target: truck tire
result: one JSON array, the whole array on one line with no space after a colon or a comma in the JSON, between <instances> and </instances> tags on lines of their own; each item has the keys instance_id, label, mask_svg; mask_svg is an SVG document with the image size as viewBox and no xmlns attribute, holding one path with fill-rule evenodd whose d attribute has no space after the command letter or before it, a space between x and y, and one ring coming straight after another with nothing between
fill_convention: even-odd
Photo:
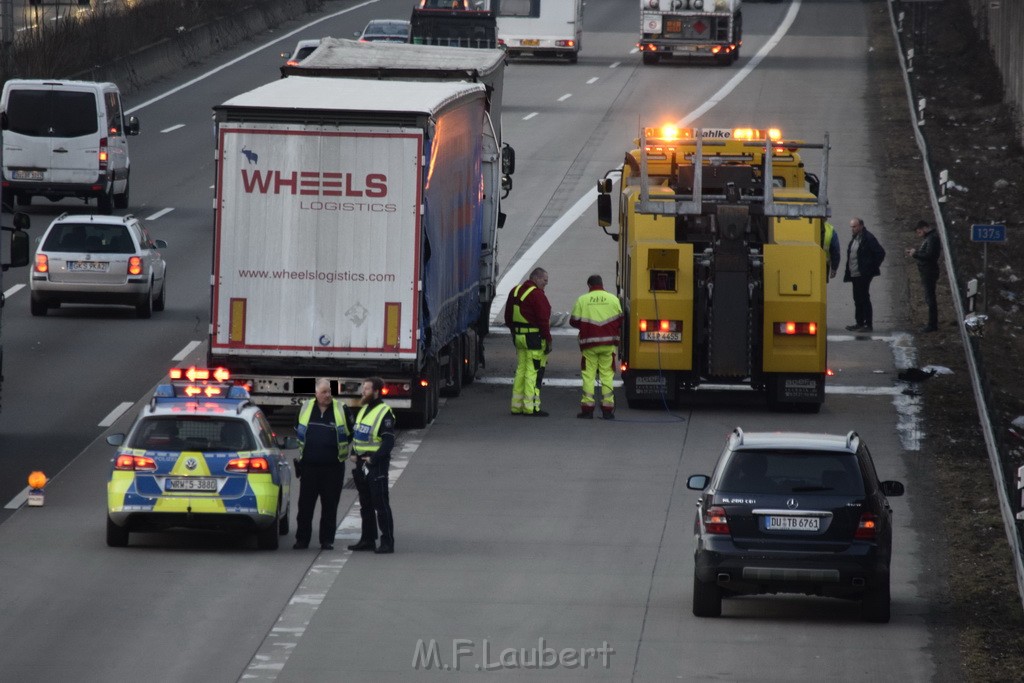
<instances>
[{"instance_id":1,"label":"truck tire","mask_svg":"<svg viewBox=\"0 0 1024 683\"><path fill-rule=\"evenodd\" d=\"M457 397L461 395L463 383L464 355L464 347L465 339L464 335L460 335L451 344L449 350L449 360L444 379L445 387L440 393L447 397Z\"/></svg>"},{"instance_id":2,"label":"truck tire","mask_svg":"<svg viewBox=\"0 0 1024 683\"><path fill-rule=\"evenodd\" d=\"M660 55L655 53L645 52L642 55L643 64L650 65L658 64L660 60Z\"/></svg>"},{"instance_id":3,"label":"truck tire","mask_svg":"<svg viewBox=\"0 0 1024 683\"><path fill-rule=\"evenodd\" d=\"M473 383L479 369L480 347L480 338L472 330L465 335L463 346L463 350L465 362L463 372L463 386L468 385Z\"/></svg>"}]
</instances>

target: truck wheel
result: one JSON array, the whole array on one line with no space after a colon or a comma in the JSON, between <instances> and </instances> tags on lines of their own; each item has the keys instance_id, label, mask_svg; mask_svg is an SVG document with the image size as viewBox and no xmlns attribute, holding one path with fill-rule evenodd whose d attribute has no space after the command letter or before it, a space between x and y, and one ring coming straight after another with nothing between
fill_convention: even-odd
<instances>
[{"instance_id":1,"label":"truck wheel","mask_svg":"<svg viewBox=\"0 0 1024 683\"><path fill-rule=\"evenodd\" d=\"M121 194L115 194L113 197L113 202L114 208L121 209L127 209L129 205L130 180L126 180L124 192Z\"/></svg>"},{"instance_id":2,"label":"truck wheel","mask_svg":"<svg viewBox=\"0 0 1024 683\"><path fill-rule=\"evenodd\" d=\"M872 587L868 588L863 597L861 605L862 618L866 621L874 623L888 623L890 619L890 585L889 574L887 573Z\"/></svg>"},{"instance_id":3,"label":"truck wheel","mask_svg":"<svg viewBox=\"0 0 1024 683\"><path fill-rule=\"evenodd\" d=\"M464 355L463 346L465 336L461 335L453 341L449 350L449 360L444 379L446 385L440 393L447 397L458 397L462 394L463 378Z\"/></svg>"},{"instance_id":4,"label":"truck wheel","mask_svg":"<svg viewBox=\"0 0 1024 683\"><path fill-rule=\"evenodd\" d=\"M463 385L467 385L472 384L479 369L479 360L480 356L479 347L480 338L474 332L470 332L466 334L463 345L464 362L463 377Z\"/></svg>"},{"instance_id":5,"label":"truck wheel","mask_svg":"<svg viewBox=\"0 0 1024 683\"><path fill-rule=\"evenodd\" d=\"M658 64L660 60L660 55L656 54L657 53L644 52L642 58L644 64L651 65Z\"/></svg>"},{"instance_id":6,"label":"truck wheel","mask_svg":"<svg viewBox=\"0 0 1024 683\"><path fill-rule=\"evenodd\" d=\"M109 547L124 547L128 545L129 536L129 532L127 528L116 525L108 516L106 522L106 542Z\"/></svg>"},{"instance_id":7,"label":"truck wheel","mask_svg":"<svg viewBox=\"0 0 1024 683\"><path fill-rule=\"evenodd\" d=\"M572 52L568 54L567 60L569 64L576 64L578 61L578 52Z\"/></svg>"},{"instance_id":8,"label":"truck wheel","mask_svg":"<svg viewBox=\"0 0 1024 683\"><path fill-rule=\"evenodd\" d=\"M700 581L697 577L695 572L693 583L693 589L692 612L694 616L701 617L719 617L721 614L721 605L722 599L721 590L716 583Z\"/></svg>"}]
</instances>

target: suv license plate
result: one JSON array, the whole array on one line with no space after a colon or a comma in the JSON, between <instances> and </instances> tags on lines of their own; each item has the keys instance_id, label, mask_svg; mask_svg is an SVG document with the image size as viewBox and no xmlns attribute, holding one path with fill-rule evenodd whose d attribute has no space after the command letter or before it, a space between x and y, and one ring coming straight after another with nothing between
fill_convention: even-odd
<instances>
[{"instance_id":1,"label":"suv license plate","mask_svg":"<svg viewBox=\"0 0 1024 683\"><path fill-rule=\"evenodd\" d=\"M108 271L109 266L109 262L77 261L67 261L67 268L69 272L99 272L104 273Z\"/></svg>"},{"instance_id":2,"label":"suv license plate","mask_svg":"<svg viewBox=\"0 0 1024 683\"><path fill-rule=\"evenodd\" d=\"M178 477L174 478L168 478L165 483L165 491L190 491L213 492L217 492L217 479L208 477Z\"/></svg>"},{"instance_id":3,"label":"suv license plate","mask_svg":"<svg viewBox=\"0 0 1024 683\"><path fill-rule=\"evenodd\" d=\"M818 531L820 528L820 518L816 517L792 516L770 516L766 518L765 529L770 530L813 531Z\"/></svg>"}]
</instances>

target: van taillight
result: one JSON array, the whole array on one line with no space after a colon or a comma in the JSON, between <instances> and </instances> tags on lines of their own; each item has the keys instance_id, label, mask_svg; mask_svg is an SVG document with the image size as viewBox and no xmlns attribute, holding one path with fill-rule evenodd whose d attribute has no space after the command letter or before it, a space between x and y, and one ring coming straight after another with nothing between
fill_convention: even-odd
<instances>
[{"instance_id":1,"label":"van taillight","mask_svg":"<svg viewBox=\"0 0 1024 683\"><path fill-rule=\"evenodd\" d=\"M725 509L720 506L713 506L708 509L704 516L704 525L708 534L713 534L728 535L730 531Z\"/></svg>"},{"instance_id":2,"label":"van taillight","mask_svg":"<svg viewBox=\"0 0 1024 683\"><path fill-rule=\"evenodd\" d=\"M106 137L100 139L98 156L99 168L102 171L107 169L108 158L107 139Z\"/></svg>"}]
</instances>

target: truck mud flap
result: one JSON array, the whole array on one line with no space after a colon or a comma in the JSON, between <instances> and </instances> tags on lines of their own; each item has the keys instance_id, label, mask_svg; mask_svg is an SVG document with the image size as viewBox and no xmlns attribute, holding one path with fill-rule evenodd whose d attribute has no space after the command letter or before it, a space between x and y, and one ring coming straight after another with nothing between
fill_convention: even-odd
<instances>
[{"instance_id":1,"label":"truck mud flap","mask_svg":"<svg viewBox=\"0 0 1024 683\"><path fill-rule=\"evenodd\" d=\"M788 373L766 374L766 391L769 405L780 406L788 405L809 407L820 406L825 400L825 378L823 374Z\"/></svg>"},{"instance_id":2,"label":"truck mud flap","mask_svg":"<svg viewBox=\"0 0 1024 683\"><path fill-rule=\"evenodd\" d=\"M622 377L627 399L631 401L675 401L677 393L677 383L675 373L671 372L643 372L627 371Z\"/></svg>"}]
</instances>

